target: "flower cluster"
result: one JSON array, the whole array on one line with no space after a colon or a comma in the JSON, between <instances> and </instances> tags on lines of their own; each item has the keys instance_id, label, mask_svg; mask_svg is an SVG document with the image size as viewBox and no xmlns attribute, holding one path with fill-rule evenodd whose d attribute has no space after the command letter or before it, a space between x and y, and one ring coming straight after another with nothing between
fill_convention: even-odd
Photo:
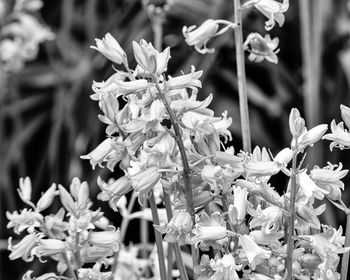
<instances>
[{"instance_id":1,"label":"flower cluster","mask_svg":"<svg viewBox=\"0 0 350 280\"><path fill-rule=\"evenodd\" d=\"M55 38L54 34L34 16L34 13L38 11L43 5L42 0L16 0L12 11L5 11L9 9L9 5L6 5L3 0L0 0L0 10L3 9L3 15L8 14L8 19L3 22L7 23L1 27L0 33L1 37L0 44L0 60L6 70L17 72L22 68L25 62L33 59L37 56L39 44L47 40L51 40Z\"/></svg>"},{"instance_id":2,"label":"flower cluster","mask_svg":"<svg viewBox=\"0 0 350 280\"><path fill-rule=\"evenodd\" d=\"M109 260L119 249L120 232L111 226L100 210L91 210L92 203L89 199L89 191L87 183L74 178L68 190L61 185L53 184L40 198L35 205L31 200L32 188L30 178L20 179L18 192L22 201L31 208L23 208L20 212L6 213L7 218L9 219L8 228L13 228L16 234L27 234L17 243L12 245L12 238L9 239L10 260L21 258L28 263L36 257L42 262L49 257L57 262L57 275L53 273L45 274L34 279L68 279L62 275L66 271L77 271L78 279L91 279L86 275L94 275L95 279L107 279L112 273L100 272L101 264L108 264ZM43 212L50 206L58 195L63 206L56 214L44 215ZM28 271L22 279L32 279L31 275L33 271ZM88 265L92 263L96 265L92 268L84 268L84 264Z\"/></svg>"}]
</instances>

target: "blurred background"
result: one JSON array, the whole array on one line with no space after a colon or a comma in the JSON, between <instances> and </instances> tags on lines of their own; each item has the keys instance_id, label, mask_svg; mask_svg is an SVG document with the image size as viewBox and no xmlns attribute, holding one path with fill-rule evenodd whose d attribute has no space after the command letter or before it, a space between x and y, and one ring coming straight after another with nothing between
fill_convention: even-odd
<instances>
[{"instance_id":1,"label":"blurred background","mask_svg":"<svg viewBox=\"0 0 350 280\"><path fill-rule=\"evenodd\" d=\"M56 37L41 44L36 59L26 63L22 69L12 72L0 67L0 252L0 279L19 279L31 265L20 260L9 262L6 239L14 233L7 229L6 211L13 211L24 207L17 194L19 177L31 176L34 202L54 182L67 186L75 175L89 183L92 198L98 193L96 178L101 175L104 179L118 176L118 171L112 172L99 168L92 172L89 162L79 159L80 155L88 153L105 138L105 126L98 120L99 108L90 98L92 81L106 80L114 71L110 62L90 48L96 38L101 38L109 31L132 59L132 40L154 41L150 20L141 0L64 0L56 1L44 0L42 9L34 13L40 22L48 26ZM284 26L280 28L276 26L270 33L272 38L278 37L280 41L279 63L275 65L267 62L255 63L246 60L249 106L253 147L257 145L269 148L274 155L291 142L287 118L291 108L297 107L305 118L309 128L320 123L330 124L331 120L341 121L339 104L349 105L350 59L350 5L348 0L301 0L291 1ZM204 99L210 93L215 94L211 107L219 117L225 109L233 119L232 131L235 150L241 150L240 124L235 59L234 32L228 32L211 40L208 46L216 48L215 54L201 55L185 44L182 34L182 26L199 25L208 18L233 20L233 0L173 0L168 3L164 24L163 47L171 46L171 58L168 69L169 76L189 72L191 65L204 72L202 79L203 88L199 92L198 99ZM329 151L329 142L325 141L308 150L307 162L311 167L316 163L323 168L328 161L335 164L341 161L346 169L350 168L349 151ZM243 15L244 38L251 32L258 32L264 36L264 16L253 8ZM334 226L345 225L345 215L330 206L322 218L323 222ZM95 207L101 207L117 227L121 218L109 209L106 203L96 202ZM49 261L47 266L35 262L33 268L38 276L53 269ZM286 189L285 180L272 183L281 194ZM345 188L343 199L348 206L350 202L349 189ZM6 4L9 9L14 5L14 1L6 0ZM348 175L345 179L345 186L349 184ZM130 61L130 67L135 66L135 61ZM51 207L57 211L58 204ZM1 27L5 24L1 19ZM162 1L155 3L161 5Z\"/></svg>"}]
</instances>

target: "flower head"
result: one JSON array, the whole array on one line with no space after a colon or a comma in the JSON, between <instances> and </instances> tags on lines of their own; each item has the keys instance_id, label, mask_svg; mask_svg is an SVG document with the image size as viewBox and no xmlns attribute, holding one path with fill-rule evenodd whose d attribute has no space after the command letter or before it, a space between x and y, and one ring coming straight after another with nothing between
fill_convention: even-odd
<instances>
[{"instance_id":1,"label":"flower head","mask_svg":"<svg viewBox=\"0 0 350 280\"><path fill-rule=\"evenodd\" d=\"M270 35L265 35L264 39L259 33L250 33L246 39L243 46L244 49L250 52L249 56L249 60L257 62L261 62L265 59L272 63L278 63L278 59L277 54L279 51L278 47L279 39L277 38L271 39Z\"/></svg>"},{"instance_id":2,"label":"flower head","mask_svg":"<svg viewBox=\"0 0 350 280\"><path fill-rule=\"evenodd\" d=\"M239 242L242 247L243 251L245 254L253 270L255 269L256 265L257 265L264 259L269 259L271 255L271 252L262 248L255 243L255 242L250 236L246 235L242 235L239 239Z\"/></svg>"}]
</instances>

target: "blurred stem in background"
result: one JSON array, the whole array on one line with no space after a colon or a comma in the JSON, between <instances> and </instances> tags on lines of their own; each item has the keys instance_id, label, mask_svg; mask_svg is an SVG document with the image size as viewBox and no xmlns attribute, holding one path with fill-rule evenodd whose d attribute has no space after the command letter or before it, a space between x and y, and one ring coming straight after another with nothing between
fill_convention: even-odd
<instances>
[{"instance_id":1,"label":"blurred stem in background","mask_svg":"<svg viewBox=\"0 0 350 280\"><path fill-rule=\"evenodd\" d=\"M312 127L321 123L320 116L321 97L320 78L322 73L321 69L322 45L323 26L324 18L324 0L310 0L312 1L299 0L300 26L302 65L302 72L303 78L302 93L304 100L304 108L307 125ZM323 152L322 147L317 146L308 152L308 157L307 161L310 166L314 166L316 163L320 165L323 161Z\"/></svg>"},{"instance_id":2,"label":"blurred stem in background","mask_svg":"<svg viewBox=\"0 0 350 280\"><path fill-rule=\"evenodd\" d=\"M235 30L236 59L237 69L237 74L239 97L239 102L241 122L242 139L243 145L243 150L247 152L251 152L251 143L250 128L248 108L247 88L246 81L245 65L244 56L243 45L242 22L242 12L240 0L234 0L234 11L235 23L239 26Z\"/></svg>"}]
</instances>

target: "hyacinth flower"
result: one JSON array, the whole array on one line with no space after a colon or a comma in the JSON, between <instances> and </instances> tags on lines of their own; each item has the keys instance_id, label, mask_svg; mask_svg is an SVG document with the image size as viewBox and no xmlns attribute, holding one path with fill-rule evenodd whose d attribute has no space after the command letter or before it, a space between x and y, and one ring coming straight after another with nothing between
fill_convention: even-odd
<instances>
[{"instance_id":1,"label":"hyacinth flower","mask_svg":"<svg viewBox=\"0 0 350 280\"><path fill-rule=\"evenodd\" d=\"M250 33L247 37L243 45L244 50L248 51L249 53L248 59L251 61L260 62L265 59L269 62L277 64L278 60L277 54L279 51L278 47L279 39L277 38L272 39L268 34L263 37L258 33Z\"/></svg>"},{"instance_id":2,"label":"hyacinth flower","mask_svg":"<svg viewBox=\"0 0 350 280\"><path fill-rule=\"evenodd\" d=\"M227 31L231 28L235 28L237 25L231 22L223 20L218 20L208 19L197 28L195 25L188 27L184 26L182 32L185 38L185 42L190 46L194 46L195 50L202 54L212 53L216 50L213 48L207 48L207 44L209 40L213 37L221 35ZM219 31L219 24L224 24L225 26Z\"/></svg>"},{"instance_id":3,"label":"hyacinth flower","mask_svg":"<svg viewBox=\"0 0 350 280\"><path fill-rule=\"evenodd\" d=\"M243 6L243 8L249 8L254 6L257 9L265 16L269 19L265 23L265 29L269 31L270 30L275 26L275 22L279 23L280 28L284 23L285 19L284 13L288 10L289 6L289 0L285 0L281 3L275 0L251 0L246 2Z\"/></svg>"}]
</instances>

